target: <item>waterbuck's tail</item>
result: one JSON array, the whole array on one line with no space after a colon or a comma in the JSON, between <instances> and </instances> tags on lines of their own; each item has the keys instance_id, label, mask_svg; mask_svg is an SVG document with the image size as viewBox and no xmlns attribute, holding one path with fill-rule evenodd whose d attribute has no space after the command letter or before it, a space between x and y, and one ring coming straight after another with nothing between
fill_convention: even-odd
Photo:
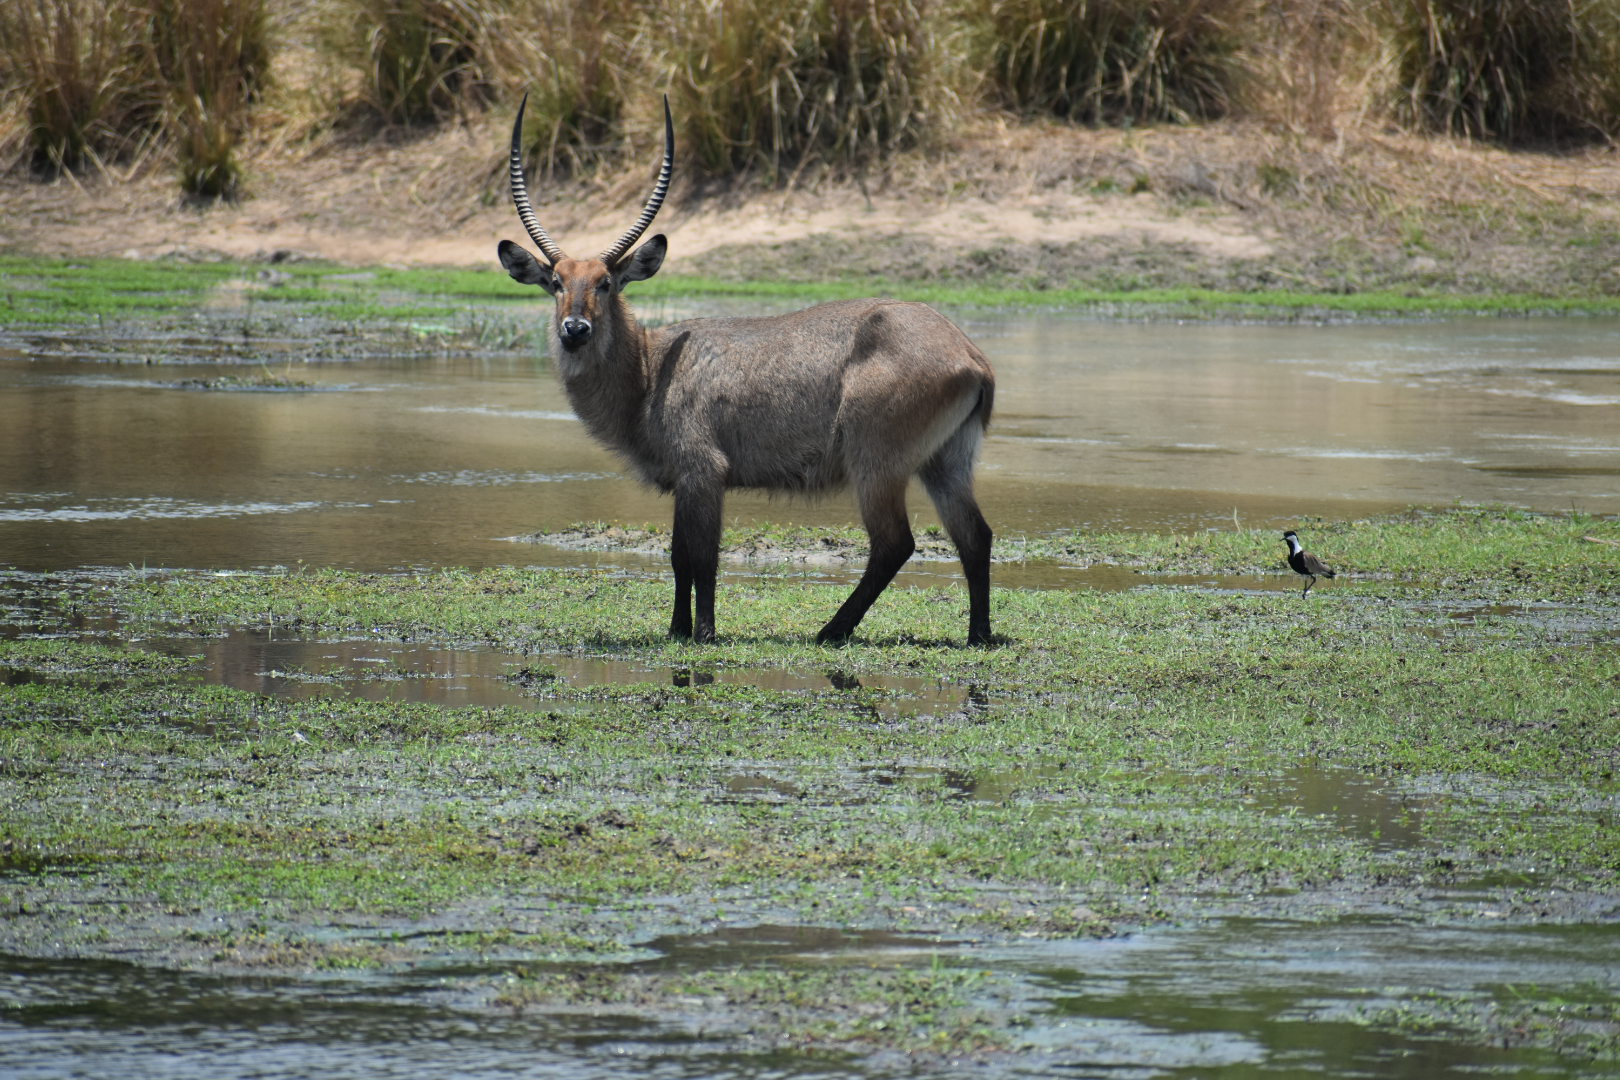
<instances>
[{"instance_id":1,"label":"waterbuck's tail","mask_svg":"<svg viewBox=\"0 0 1620 1080\"><path fill-rule=\"evenodd\" d=\"M981 431L987 430L990 422L995 392L995 386L993 380L987 378L981 385L980 394L973 411L970 415L977 418L980 424Z\"/></svg>"}]
</instances>

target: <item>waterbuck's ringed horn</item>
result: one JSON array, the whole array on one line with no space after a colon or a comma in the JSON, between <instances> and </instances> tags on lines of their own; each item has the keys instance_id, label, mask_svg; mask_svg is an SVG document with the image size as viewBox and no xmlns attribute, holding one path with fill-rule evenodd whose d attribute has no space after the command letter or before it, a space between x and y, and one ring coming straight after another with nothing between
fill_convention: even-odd
<instances>
[{"instance_id":1,"label":"waterbuck's ringed horn","mask_svg":"<svg viewBox=\"0 0 1620 1080\"><path fill-rule=\"evenodd\" d=\"M673 124L667 94L663 97L664 113L664 152L661 166L655 186L636 223L598 257L610 267L614 267L624 255L639 239L654 219L660 208L669 188L673 166Z\"/></svg>"},{"instance_id":2,"label":"waterbuck's ringed horn","mask_svg":"<svg viewBox=\"0 0 1620 1080\"><path fill-rule=\"evenodd\" d=\"M522 159L521 136L523 119L527 98L525 93L514 122L509 160L509 173L512 197L521 221L534 242L553 266L566 257L539 222L528 197ZM664 95L664 151L660 171L653 190L635 224L598 258L612 268L639 239L656 216L667 194L673 170L673 124L668 98Z\"/></svg>"},{"instance_id":3,"label":"waterbuck's ringed horn","mask_svg":"<svg viewBox=\"0 0 1620 1080\"><path fill-rule=\"evenodd\" d=\"M509 160L509 172L512 197L519 216L528 233L549 262L554 265L566 257L559 247L554 243L539 222L532 208L527 192L523 169L521 142L522 123L528 95L525 94L514 122Z\"/></svg>"}]
</instances>

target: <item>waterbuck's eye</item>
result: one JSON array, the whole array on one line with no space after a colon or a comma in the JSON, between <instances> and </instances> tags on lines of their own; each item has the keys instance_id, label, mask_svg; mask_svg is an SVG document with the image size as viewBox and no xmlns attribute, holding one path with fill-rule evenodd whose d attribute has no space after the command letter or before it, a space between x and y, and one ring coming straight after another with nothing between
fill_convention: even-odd
<instances>
[{"instance_id":1,"label":"waterbuck's eye","mask_svg":"<svg viewBox=\"0 0 1620 1080\"><path fill-rule=\"evenodd\" d=\"M611 279L605 278L597 285L598 290L605 293L611 291Z\"/></svg>"}]
</instances>

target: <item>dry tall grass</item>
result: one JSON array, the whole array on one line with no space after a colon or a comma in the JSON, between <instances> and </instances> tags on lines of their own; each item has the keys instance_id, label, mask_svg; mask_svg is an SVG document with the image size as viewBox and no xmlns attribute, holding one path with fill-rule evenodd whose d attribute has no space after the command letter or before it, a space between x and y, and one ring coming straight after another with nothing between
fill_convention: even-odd
<instances>
[{"instance_id":1,"label":"dry tall grass","mask_svg":"<svg viewBox=\"0 0 1620 1080\"><path fill-rule=\"evenodd\" d=\"M233 196L241 174L233 153L248 108L269 77L271 54L264 0L119 0L105 4L89 0L15 0L0 7L1 82L26 115L24 156L35 170L51 175L137 159L163 145L174 148L183 192L209 198Z\"/></svg>"},{"instance_id":2,"label":"dry tall grass","mask_svg":"<svg viewBox=\"0 0 1620 1080\"><path fill-rule=\"evenodd\" d=\"M1404 120L1427 129L1474 138L1516 141L1620 136L1620 4L1614 0L1384 0L1386 35L1397 56L1396 112Z\"/></svg>"},{"instance_id":3,"label":"dry tall grass","mask_svg":"<svg viewBox=\"0 0 1620 1080\"><path fill-rule=\"evenodd\" d=\"M495 29L502 6L488 0L348 0L337 7L334 24L343 30L329 40L342 59L362 73L362 103L382 124L405 127L436 123L480 108L489 101L494 80L493 45L498 39Z\"/></svg>"},{"instance_id":4,"label":"dry tall grass","mask_svg":"<svg viewBox=\"0 0 1620 1080\"><path fill-rule=\"evenodd\" d=\"M1022 113L1040 113L1092 123L1185 122L1227 116L1241 97L1261 5L1254 0L968 0L961 6L989 92L996 103Z\"/></svg>"},{"instance_id":5,"label":"dry tall grass","mask_svg":"<svg viewBox=\"0 0 1620 1080\"><path fill-rule=\"evenodd\" d=\"M528 128L534 149L530 160L538 175L545 178L579 173L604 161L617 161L625 145L626 124L639 103L651 110L655 95L654 67L647 55L651 4L646 0L598 0L594 2L572 2L511 9L501 24L505 49L503 92L511 103L522 93L529 93Z\"/></svg>"},{"instance_id":6,"label":"dry tall grass","mask_svg":"<svg viewBox=\"0 0 1620 1080\"><path fill-rule=\"evenodd\" d=\"M1247 70L1241 112L1284 132L1332 138L1342 130L1357 128L1379 113L1380 98L1390 81L1390 63L1370 6L1362 0L1293 0L1266 5L1251 27L1252 41L1245 54Z\"/></svg>"},{"instance_id":7,"label":"dry tall grass","mask_svg":"<svg viewBox=\"0 0 1620 1080\"><path fill-rule=\"evenodd\" d=\"M31 168L48 175L137 158L149 147L161 127L164 90L151 79L143 13L132 5L91 0L9 0L0 7L0 81L14 107L23 113L23 153Z\"/></svg>"},{"instance_id":8,"label":"dry tall grass","mask_svg":"<svg viewBox=\"0 0 1620 1080\"><path fill-rule=\"evenodd\" d=\"M272 56L265 0L137 0L135 6L145 17L153 75L167 93L165 126L174 147L182 192L200 199L234 199L240 191L241 171L235 152L245 124L247 111L268 84Z\"/></svg>"},{"instance_id":9,"label":"dry tall grass","mask_svg":"<svg viewBox=\"0 0 1620 1080\"><path fill-rule=\"evenodd\" d=\"M700 170L719 175L758 170L785 178L814 163L853 168L888 153L925 144L953 121L958 98L949 82L936 19L924 0L672 0L655 23L656 57L671 75L671 91L681 113L687 150Z\"/></svg>"},{"instance_id":10,"label":"dry tall grass","mask_svg":"<svg viewBox=\"0 0 1620 1080\"><path fill-rule=\"evenodd\" d=\"M236 158L245 137L287 145L289 125L361 134L463 122L492 107L508 110L528 91L530 163L547 179L624 162L632 143L641 154L657 126L658 93L669 92L677 112L684 171L721 177L749 174L775 183L829 171L860 175L906 150L939 145L985 116L1123 126L1240 117L1284 133L1328 136L1372 120L1480 139L1613 139L1620 135L1620 0L945 0L279 0L3 0L0 4L0 152L46 173L162 158L178 165L186 191L229 196L241 182ZM266 10L295 29L301 65L342 73L296 117L281 107L255 129L254 117L273 60ZM338 125L360 107L372 128Z\"/></svg>"}]
</instances>

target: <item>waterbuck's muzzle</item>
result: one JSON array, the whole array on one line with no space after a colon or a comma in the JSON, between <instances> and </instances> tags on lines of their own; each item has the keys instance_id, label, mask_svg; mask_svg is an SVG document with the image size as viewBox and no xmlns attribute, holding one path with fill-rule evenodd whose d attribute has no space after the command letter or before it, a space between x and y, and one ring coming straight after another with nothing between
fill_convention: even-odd
<instances>
[{"instance_id":1,"label":"waterbuck's muzzle","mask_svg":"<svg viewBox=\"0 0 1620 1080\"><path fill-rule=\"evenodd\" d=\"M559 321L559 337L562 345L569 350L577 349L587 343L590 339L593 327L589 319L581 316L569 315Z\"/></svg>"}]
</instances>

